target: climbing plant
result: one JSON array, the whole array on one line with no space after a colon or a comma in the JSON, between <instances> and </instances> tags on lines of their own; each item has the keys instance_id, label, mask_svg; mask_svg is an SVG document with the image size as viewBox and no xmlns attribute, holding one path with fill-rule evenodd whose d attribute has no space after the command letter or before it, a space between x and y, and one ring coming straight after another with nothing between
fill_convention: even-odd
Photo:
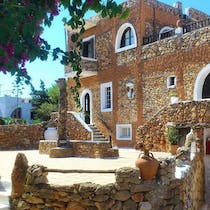
<instances>
[{"instance_id":1,"label":"climbing plant","mask_svg":"<svg viewBox=\"0 0 210 210\"><path fill-rule=\"evenodd\" d=\"M27 83L30 79L25 66L26 62L31 62L38 58L42 60L46 60L51 52L54 60L59 58L62 64L71 66L72 70L76 72L75 81L75 87L71 89L77 103L79 106L78 93L78 88L80 87L79 76L82 71L80 63L81 59L80 53L82 45L81 38L85 30L85 22L84 15L90 10L100 13L102 17L109 17L111 18L120 15L121 18L125 17L129 14L129 10L123 10L122 5L118 5L115 1L111 0L104 1L100 0L4 0L0 2L0 71L5 74L8 73L17 77L17 81L22 80L19 78L24 78ZM69 14L69 19L64 19L64 23L70 27L77 32L72 35L71 40L74 43L69 50L65 52L59 48L52 49L46 40L44 40L41 36L45 26L50 26L53 20L54 16L58 15L61 7L68 10Z\"/></svg>"}]
</instances>

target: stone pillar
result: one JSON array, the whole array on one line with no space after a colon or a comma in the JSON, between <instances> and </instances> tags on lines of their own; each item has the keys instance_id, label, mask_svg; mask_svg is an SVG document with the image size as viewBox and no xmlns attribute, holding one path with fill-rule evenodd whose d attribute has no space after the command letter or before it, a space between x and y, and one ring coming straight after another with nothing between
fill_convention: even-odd
<instances>
[{"instance_id":1,"label":"stone pillar","mask_svg":"<svg viewBox=\"0 0 210 210\"><path fill-rule=\"evenodd\" d=\"M16 157L16 158L13 170L11 176L12 183L12 187L11 198L14 199L22 196L22 195L24 191L24 186L26 182L26 177L28 166L28 161L24 153L18 153Z\"/></svg>"},{"instance_id":2,"label":"stone pillar","mask_svg":"<svg viewBox=\"0 0 210 210\"><path fill-rule=\"evenodd\" d=\"M61 146L66 145L67 136L66 134L66 130L67 112L67 95L66 86L66 82L64 78L61 78L56 81L56 82L58 86L60 91L59 100L59 105L58 122L58 146Z\"/></svg>"}]
</instances>

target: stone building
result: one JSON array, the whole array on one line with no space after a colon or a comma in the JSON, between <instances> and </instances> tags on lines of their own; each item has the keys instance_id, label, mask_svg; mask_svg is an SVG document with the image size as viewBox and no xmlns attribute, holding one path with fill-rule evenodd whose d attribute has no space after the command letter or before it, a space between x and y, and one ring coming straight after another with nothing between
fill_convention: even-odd
<instances>
[{"instance_id":1,"label":"stone building","mask_svg":"<svg viewBox=\"0 0 210 210\"><path fill-rule=\"evenodd\" d=\"M126 19L122 20L118 18L107 19L103 19L98 15L87 20L85 33L83 39L82 62L82 68L80 98L82 109L81 118L88 124L93 124L103 133L105 137L111 140L113 145L130 147L135 145L137 138L137 128L147 122L158 112L170 104L172 100L185 101L194 100L199 101L210 98L210 24L210 16L202 12L192 8L188 8L186 14L183 13L182 3L176 2L173 7L155 0L129 0L122 5L130 9L130 16ZM68 82L68 88L74 84L73 79L74 75L70 67L66 67L65 72ZM68 99L68 111L77 111L73 98L70 93ZM67 27L68 41L68 46L72 45L70 37L75 32Z\"/></svg>"}]
</instances>

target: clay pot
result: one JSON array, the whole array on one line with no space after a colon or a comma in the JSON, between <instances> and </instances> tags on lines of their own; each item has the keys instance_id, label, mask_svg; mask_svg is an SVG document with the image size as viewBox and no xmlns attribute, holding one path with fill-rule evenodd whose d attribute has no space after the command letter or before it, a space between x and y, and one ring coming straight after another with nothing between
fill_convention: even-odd
<instances>
[{"instance_id":1,"label":"clay pot","mask_svg":"<svg viewBox=\"0 0 210 210\"><path fill-rule=\"evenodd\" d=\"M142 155L136 160L135 164L138 169L139 167L141 178L141 179L146 180L154 179L156 176L158 170L159 164L159 163L154 157L152 153L147 154L149 155Z\"/></svg>"}]
</instances>

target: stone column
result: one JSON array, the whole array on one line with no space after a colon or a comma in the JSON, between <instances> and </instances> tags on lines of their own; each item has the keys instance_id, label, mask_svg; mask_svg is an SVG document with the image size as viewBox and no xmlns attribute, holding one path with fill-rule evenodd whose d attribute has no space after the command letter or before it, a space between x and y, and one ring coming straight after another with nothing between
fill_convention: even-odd
<instances>
[{"instance_id":1,"label":"stone column","mask_svg":"<svg viewBox=\"0 0 210 210\"><path fill-rule=\"evenodd\" d=\"M66 135L66 130L67 112L67 95L66 86L66 82L64 78L61 78L56 81L56 82L59 88L60 93L59 98L59 102L58 125L58 146L61 146L66 145L67 136Z\"/></svg>"}]
</instances>

